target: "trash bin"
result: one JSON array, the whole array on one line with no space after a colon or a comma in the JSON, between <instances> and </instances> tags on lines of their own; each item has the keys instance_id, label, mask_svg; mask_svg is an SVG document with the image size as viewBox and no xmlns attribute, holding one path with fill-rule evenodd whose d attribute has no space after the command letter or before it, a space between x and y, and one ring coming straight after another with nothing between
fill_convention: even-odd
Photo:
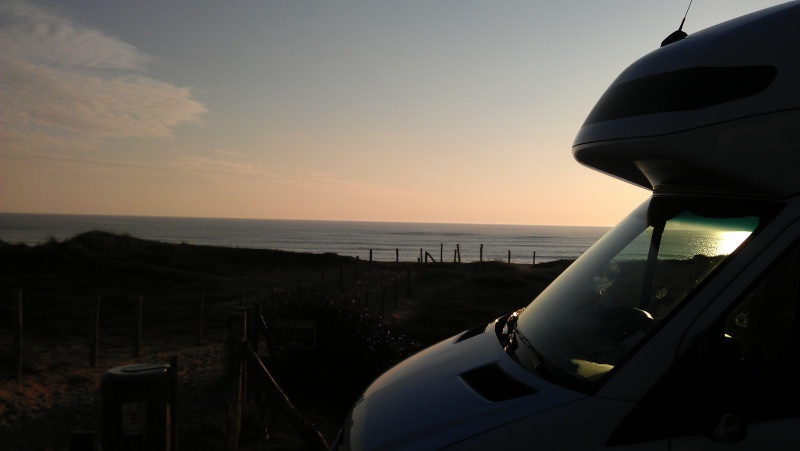
<instances>
[{"instance_id":1,"label":"trash bin","mask_svg":"<svg viewBox=\"0 0 800 451\"><path fill-rule=\"evenodd\" d=\"M106 371L102 381L102 402L103 406L102 431L103 451L123 450L162 451L175 451L177 442L174 416L175 406L177 365L174 358L171 364L142 364L116 367Z\"/></svg>"}]
</instances>

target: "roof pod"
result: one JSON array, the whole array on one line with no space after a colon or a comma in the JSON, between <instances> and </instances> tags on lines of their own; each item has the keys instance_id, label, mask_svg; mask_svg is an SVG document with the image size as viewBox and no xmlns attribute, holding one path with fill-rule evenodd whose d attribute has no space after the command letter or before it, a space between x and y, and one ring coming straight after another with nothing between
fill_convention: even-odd
<instances>
[{"instance_id":1,"label":"roof pod","mask_svg":"<svg viewBox=\"0 0 800 451\"><path fill-rule=\"evenodd\" d=\"M583 164L648 189L676 187L747 191L784 197L800 192L800 178L793 173L800 165L800 57L800 0L737 18L696 33L648 54L631 65L613 82L586 119L573 144L574 157Z\"/></svg>"}]
</instances>

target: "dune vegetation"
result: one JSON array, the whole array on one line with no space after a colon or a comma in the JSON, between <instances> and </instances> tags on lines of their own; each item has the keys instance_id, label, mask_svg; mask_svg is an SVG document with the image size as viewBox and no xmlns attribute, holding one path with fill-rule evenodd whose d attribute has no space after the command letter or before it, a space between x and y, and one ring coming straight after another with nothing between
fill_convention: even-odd
<instances>
[{"instance_id":1,"label":"dune vegetation","mask_svg":"<svg viewBox=\"0 0 800 451\"><path fill-rule=\"evenodd\" d=\"M316 321L316 343L312 349L278 348L269 334L261 336L263 360L294 404L330 443L352 402L371 380L398 361L431 344L525 306L572 262L562 261L531 265L509 264L498 262L468 263L367 262L332 254L306 254L276 251L160 243L101 232L89 232L64 241L52 241L35 246L16 245L0 242L0 350L0 440L11 449L67 449L72 431L94 431L100 443L102 402L100 388L104 373L112 367L145 362L164 362L174 355L178 357L178 444L181 449L208 450L224 448L223 349L226 334L225 317L241 305L261 304L267 326L277 317ZM304 449L304 445L255 383L245 406L240 449ZM204 326L199 337L197 331L197 298L205 299ZM88 359L94 328L101 341L93 361ZM18 339L18 305L23 304L22 345ZM23 349L21 372L19 366L18 349Z\"/></svg>"}]
</instances>

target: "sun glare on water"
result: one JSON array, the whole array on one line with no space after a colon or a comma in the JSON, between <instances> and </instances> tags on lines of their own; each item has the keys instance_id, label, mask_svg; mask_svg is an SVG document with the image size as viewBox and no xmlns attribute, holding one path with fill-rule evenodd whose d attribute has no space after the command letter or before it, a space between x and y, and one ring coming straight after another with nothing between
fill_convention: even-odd
<instances>
[{"instance_id":1,"label":"sun glare on water","mask_svg":"<svg viewBox=\"0 0 800 451\"><path fill-rule=\"evenodd\" d=\"M750 231L725 231L716 233L715 238L714 249L710 249L712 252L707 253L706 255L727 255L731 253L739 247L743 241L749 237L751 233Z\"/></svg>"}]
</instances>

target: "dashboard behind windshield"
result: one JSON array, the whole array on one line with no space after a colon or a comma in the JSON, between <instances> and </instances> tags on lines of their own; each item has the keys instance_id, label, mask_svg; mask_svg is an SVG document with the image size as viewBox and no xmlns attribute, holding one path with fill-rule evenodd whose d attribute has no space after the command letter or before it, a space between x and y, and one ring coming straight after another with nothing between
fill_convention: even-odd
<instances>
[{"instance_id":1,"label":"dashboard behind windshield","mask_svg":"<svg viewBox=\"0 0 800 451\"><path fill-rule=\"evenodd\" d=\"M584 391L590 391L644 342L660 323L668 319L710 275L738 248L763 226L775 210L774 205L737 200L677 197L653 197L612 230L572 265L522 312L516 326L529 341L556 382ZM519 359L522 364L531 367L528 359Z\"/></svg>"}]
</instances>

